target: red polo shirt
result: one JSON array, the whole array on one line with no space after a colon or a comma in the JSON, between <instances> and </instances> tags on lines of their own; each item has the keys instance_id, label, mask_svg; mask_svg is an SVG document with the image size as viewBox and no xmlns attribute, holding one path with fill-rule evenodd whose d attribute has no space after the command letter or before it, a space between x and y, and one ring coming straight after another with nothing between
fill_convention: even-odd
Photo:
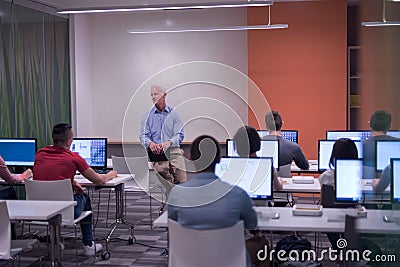
<instances>
[{"instance_id":1,"label":"red polo shirt","mask_svg":"<svg viewBox=\"0 0 400 267\"><path fill-rule=\"evenodd\" d=\"M81 172L85 171L89 167L85 160L81 156L74 152L72 152L68 149L62 147L56 146L48 146L41 149L36 153L34 165L33 169L34 175L34 180L43 180L47 181L58 180L70 179L72 181L77 171Z\"/></svg>"}]
</instances>

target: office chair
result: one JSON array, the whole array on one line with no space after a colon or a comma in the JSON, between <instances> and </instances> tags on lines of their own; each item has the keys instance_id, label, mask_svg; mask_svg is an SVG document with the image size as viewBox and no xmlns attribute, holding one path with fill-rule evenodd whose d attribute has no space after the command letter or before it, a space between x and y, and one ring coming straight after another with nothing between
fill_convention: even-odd
<instances>
[{"instance_id":1,"label":"office chair","mask_svg":"<svg viewBox=\"0 0 400 267\"><path fill-rule=\"evenodd\" d=\"M225 228L208 230L199 230L182 227L177 221L169 219L168 223L169 245L169 267L185 267L189 266L194 267L218 267L222 266L239 267L246 266L246 252L243 221L240 221L233 226Z\"/></svg>"},{"instance_id":2,"label":"office chair","mask_svg":"<svg viewBox=\"0 0 400 267\"><path fill-rule=\"evenodd\" d=\"M1 239L0 246L0 260L10 260L14 267L14 260L17 259L20 261L20 254L24 252L24 250L30 248L34 245L39 243L37 239L33 239L13 240L11 238L11 227L9 215L7 206L7 202L3 200L4 201L0 201L0 241Z\"/></svg>"},{"instance_id":3,"label":"office chair","mask_svg":"<svg viewBox=\"0 0 400 267\"><path fill-rule=\"evenodd\" d=\"M25 180L26 198L28 200L43 200L66 201L74 201L74 199L71 181L69 179L53 181L40 181L27 179ZM75 251L76 256L78 255L77 250L77 227L82 220L87 217L93 213L92 211L83 211L78 218L74 219L74 206L62 213L62 219L61 226L70 226L74 227L76 248ZM39 225L49 225L45 222L30 222Z\"/></svg>"}]
</instances>

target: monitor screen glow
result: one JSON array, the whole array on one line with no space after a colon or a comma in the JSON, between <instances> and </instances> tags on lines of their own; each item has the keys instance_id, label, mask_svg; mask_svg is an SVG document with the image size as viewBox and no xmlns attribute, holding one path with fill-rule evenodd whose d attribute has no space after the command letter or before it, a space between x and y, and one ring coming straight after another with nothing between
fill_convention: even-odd
<instances>
[{"instance_id":1,"label":"monitor screen glow","mask_svg":"<svg viewBox=\"0 0 400 267\"><path fill-rule=\"evenodd\" d=\"M371 132L369 131L326 131L326 140L336 140L342 138L350 138L348 139L363 141L369 138L371 134Z\"/></svg>"},{"instance_id":2,"label":"monitor screen glow","mask_svg":"<svg viewBox=\"0 0 400 267\"><path fill-rule=\"evenodd\" d=\"M70 150L79 154L87 162L90 167L95 168L106 168L107 158L107 138L74 138L74 139L71 145Z\"/></svg>"},{"instance_id":3,"label":"monitor screen glow","mask_svg":"<svg viewBox=\"0 0 400 267\"><path fill-rule=\"evenodd\" d=\"M394 203L400 203L400 158L395 158L397 159L392 158L391 161L391 186L390 184L391 192L391 202Z\"/></svg>"},{"instance_id":4,"label":"monitor screen glow","mask_svg":"<svg viewBox=\"0 0 400 267\"><path fill-rule=\"evenodd\" d=\"M361 183L363 170L362 159L337 159L335 165L336 163L335 176L335 202L359 202L362 196L362 190Z\"/></svg>"},{"instance_id":5,"label":"monitor screen glow","mask_svg":"<svg viewBox=\"0 0 400 267\"><path fill-rule=\"evenodd\" d=\"M4 160L7 166L33 166L37 147L36 140L35 138L0 138L0 154Z\"/></svg>"},{"instance_id":6,"label":"monitor screen glow","mask_svg":"<svg viewBox=\"0 0 400 267\"><path fill-rule=\"evenodd\" d=\"M281 136L287 140L288 140L292 142L298 143L298 131L296 130L282 130L281 132ZM260 138L262 138L269 135L269 131L267 130L257 130L258 134L259 134Z\"/></svg>"},{"instance_id":7,"label":"monitor screen glow","mask_svg":"<svg viewBox=\"0 0 400 267\"><path fill-rule=\"evenodd\" d=\"M261 140L261 146L260 150L256 152L257 157L272 157L273 159L273 165L277 170L279 167L279 141L277 140ZM226 141L227 147L226 151L228 157L239 157L235 149L234 140L232 139L227 139Z\"/></svg>"},{"instance_id":8,"label":"monitor screen glow","mask_svg":"<svg viewBox=\"0 0 400 267\"><path fill-rule=\"evenodd\" d=\"M329 170L330 169L329 162L332 152L333 146L336 140L319 140L318 151L318 169L321 171ZM358 158L362 158L363 156L363 149L362 142L360 141L354 141L356 145L358 152Z\"/></svg>"},{"instance_id":9,"label":"monitor screen glow","mask_svg":"<svg viewBox=\"0 0 400 267\"><path fill-rule=\"evenodd\" d=\"M377 140L376 143L376 153L375 157L376 163L376 170L377 172L381 172L384 168L390 164L390 158L400 158L400 140Z\"/></svg>"},{"instance_id":10,"label":"monitor screen glow","mask_svg":"<svg viewBox=\"0 0 400 267\"><path fill-rule=\"evenodd\" d=\"M220 163L215 166L215 175L219 177L222 180L232 185L235 185L240 187L247 192L250 197L256 199L272 199L273 190L272 189L272 181L273 175L272 158L268 157L258 158L243 158L237 157L227 158L221 158Z\"/></svg>"}]
</instances>

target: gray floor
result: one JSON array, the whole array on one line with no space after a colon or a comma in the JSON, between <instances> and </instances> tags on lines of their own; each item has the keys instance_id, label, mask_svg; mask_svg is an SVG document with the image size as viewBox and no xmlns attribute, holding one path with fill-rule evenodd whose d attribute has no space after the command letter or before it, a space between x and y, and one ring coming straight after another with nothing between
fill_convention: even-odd
<instances>
[{"instance_id":1,"label":"gray floor","mask_svg":"<svg viewBox=\"0 0 400 267\"><path fill-rule=\"evenodd\" d=\"M100 254L96 257L88 257L81 255L81 241L77 242L78 250L78 257L76 254L73 229L62 229L64 239L65 249L63 253L63 266L134 266L138 267L145 266L167 266L168 260L166 256L161 255L163 251L167 248L167 231L163 228L152 229L150 223L149 196L143 193L129 193L127 197L126 211L128 221L135 224L135 232L136 244L129 244L130 228L124 225L119 225L116 231L113 233L109 249L111 257L109 260L102 260ZM102 189L93 193L92 198L94 214L95 234L97 240L105 246L105 238L110 230L110 225L113 221L113 212L115 212L115 205L114 192ZM46 243L40 242L40 249L34 248L29 252L23 254L20 264L22 266L49 266L49 262L45 259L41 262L36 261L39 255L44 255L47 251ZM297 233L296 234L301 237L309 240L313 246L317 245L320 249L327 248L331 245L324 234L306 233ZM282 233L276 232L272 236L274 246L280 239L295 232L288 232ZM386 239L390 251L398 250L397 239L393 238ZM153 219L157 217L160 204L157 200L153 199L152 203L153 207L152 211ZM321 266L339 266L335 262L331 262L327 258L321 262ZM45 235L45 229L32 226L30 232L39 231L41 235ZM315 201L311 198L295 199L302 203L309 203ZM111 196L109 217L107 222L107 216L108 196ZM371 236L377 243L385 241L381 237ZM377 266L400 266L400 260L398 264L374 265ZM0 266L11 266L11 263L0 262ZM272 240L270 233L265 233L268 240ZM18 233L22 232L21 224L17 229ZM29 229L25 226L23 230L25 232ZM316 237L319 242L315 243ZM80 232L78 229L78 236Z\"/></svg>"}]
</instances>

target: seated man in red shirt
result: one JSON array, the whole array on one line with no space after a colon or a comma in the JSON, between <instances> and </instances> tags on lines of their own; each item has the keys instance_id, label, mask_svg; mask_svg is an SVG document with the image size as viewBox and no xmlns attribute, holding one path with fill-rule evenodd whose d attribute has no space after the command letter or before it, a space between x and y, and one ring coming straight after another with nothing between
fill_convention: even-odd
<instances>
[{"instance_id":1,"label":"seated man in red shirt","mask_svg":"<svg viewBox=\"0 0 400 267\"><path fill-rule=\"evenodd\" d=\"M41 180L48 181L70 179L75 193L74 200L78 203L74 208L74 217L78 218L83 211L91 210L90 198L87 194L83 193L83 187L73 179L77 170L86 178L96 185L101 185L113 178L117 176L117 172L111 171L106 174L99 174L94 171L79 154L70 151L70 146L72 143L74 134L71 125L63 123L54 125L52 135L53 141L53 145L42 148L36 154L33 170L34 174L34 180ZM88 216L80 223L83 239L83 254L90 256L102 250L101 244L94 244L92 234L92 216Z\"/></svg>"}]
</instances>

